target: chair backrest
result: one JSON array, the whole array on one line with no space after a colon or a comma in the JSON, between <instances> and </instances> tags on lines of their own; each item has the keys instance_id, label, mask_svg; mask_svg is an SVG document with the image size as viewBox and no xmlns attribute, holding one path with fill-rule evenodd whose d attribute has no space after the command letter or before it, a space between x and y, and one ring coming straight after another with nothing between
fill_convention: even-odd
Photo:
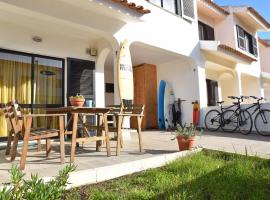
<instances>
[{"instance_id":1,"label":"chair backrest","mask_svg":"<svg viewBox=\"0 0 270 200\"><path fill-rule=\"evenodd\" d=\"M123 113L127 114L131 113L129 114L134 114L143 115L144 113L144 107L146 107L142 104L131 104L133 105L126 106L122 106L123 108Z\"/></svg>"},{"instance_id":2,"label":"chair backrest","mask_svg":"<svg viewBox=\"0 0 270 200\"><path fill-rule=\"evenodd\" d=\"M123 104L119 105L109 105L105 107L110 108L111 108L111 112L120 113L130 114L134 114L143 115L144 113L144 109L146 107L142 104L136 104L126 105L126 106Z\"/></svg>"},{"instance_id":3,"label":"chair backrest","mask_svg":"<svg viewBox=\"0 0 270 200\"><path fill-rule=\"evenodd\" d=\"M17 102L16 101L12 101L8 103L7 103L4 110L5 114L9 119L10 123L14 133L16 134L22 132L23 128L23 124L21 111L19 106Z\"/></svg>"}]
</instances>

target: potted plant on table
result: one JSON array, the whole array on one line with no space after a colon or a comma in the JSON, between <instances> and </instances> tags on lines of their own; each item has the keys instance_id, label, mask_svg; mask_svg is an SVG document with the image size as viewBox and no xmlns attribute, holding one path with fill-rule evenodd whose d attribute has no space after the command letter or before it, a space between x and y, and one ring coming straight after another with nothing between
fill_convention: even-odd
<instances>
[{"instance_id":1,"label":"potted plant on table","mask_svg":"<svg viewBox=\"0 0 270 200\"><path fill-rule=\"evenodd\" d=\"M192 122L189 127L185 124L182 128L178 123L175 133L175 137L172 139L177 139L178 144L179 148L180 151L187 150L192 150L192 149L195 145L196 135L201 135L203 131L204 130L197 130L197 129Z\"/></svg>"},{"instance_id":2,"label":"potted plant on table","mask_svg":"<svg viewBox=\"0 0 270 200\"><path fill-rule=\"evenodd\" d=\"M70 96L69 99L71 106L82 107L84 105L85 99L83 95L78 94L75 96Z\"/></svg>"}]
</instances>

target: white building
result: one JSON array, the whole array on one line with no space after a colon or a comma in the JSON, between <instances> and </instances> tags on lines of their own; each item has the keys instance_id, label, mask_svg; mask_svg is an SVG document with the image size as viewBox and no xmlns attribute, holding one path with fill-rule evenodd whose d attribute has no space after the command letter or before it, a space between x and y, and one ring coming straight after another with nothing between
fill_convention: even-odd
<instances>
[{"instance_id":1,"label":"white building","mask_svg":"<svg viewBox=\"0 0 270 200\"><path fill-rule=\"evenodd\" d=\"M207 0L169 0L165 1L157 0L131 0L127 2L123 1L97 0L45 0L41 1L27 0L1 0L0 5L0 102L5 103L15 98L26 108L33 108L54 107L67 105L69 96L80 92L88 99L92 99L97 107L102 107L106 105L119 103L116 76L116 65L117 53L120 43L125 39L129 40L133 66L144 63L156 65L156 86L162 79L170 82L175 92L176 98L187 99L183 106L183 112L184 122L192 122L192 101L199 100L202 109L206 107L210 99L226 99L226 95L256 95L261 96L267 89L267 81L262 83L260 61L261 51L254 52L257 39L257 31L267 31L270 26L254 9L246 7L233 7L223 8ZM210 41L200 41L199 37L206 37L200 32L206 25L211 26L214 30L215 38ZM243 50L239 47L237 37L237 29L239 35L243 34L246 39L244 43L254 41L253 50ZM211 94L214 98L207 96L206 78L215 82L219 92ZM0 118L0 136L6 136L3 114ZM151 112L146 106L146 112Z\"/></svg>"}]
</instances>

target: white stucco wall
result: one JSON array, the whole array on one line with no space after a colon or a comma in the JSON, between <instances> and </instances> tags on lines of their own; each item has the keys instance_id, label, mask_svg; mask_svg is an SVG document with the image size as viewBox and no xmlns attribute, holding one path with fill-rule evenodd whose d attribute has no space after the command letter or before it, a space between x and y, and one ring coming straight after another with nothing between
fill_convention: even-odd
<instances>
[{"instance_id":1,"label":"white stucco wall","mask_svg":"<svg viewBox=\"0 0 270 200\"><path fill-rule=\"evenodd\" d=\"M260 79L255 77L242 75L241 79L242 83L242 95L247 96L256 96L260 97L262 96L261 93L260 89L261 87L260 83Z\"/></svg>"},{"instance_id":2,"label":"white stucco wall","mask_svg":"<svg viewBox=\"0 0 270 200\"><path fill-rule=\"evenodd\" d=\"M259 44L259 50L260 54L261 68L262 72L265 72L270 73L270 47L266 47L260 43Z\"/></svg>"},{"instance_id":3,"label":"white stucco wall","mask_svg":"<svg viewBox=\"0 0 270 200\"><path fill-rule=\"evenodd\" d=\"M160 80L164 80L169 82L172 86L174 91L176 100L179 99L177 98L188 100L184 102L182 104L183 123L191 123L192 121L192 106L191 102L196 101L194 100L199 100L199 93L198 82L197 67L193 65L186 59L181 59L183 60L177 60L159 65L157 67L157 79L158 83L157 84L159 85Z\"/></svg>"}]
</instances>

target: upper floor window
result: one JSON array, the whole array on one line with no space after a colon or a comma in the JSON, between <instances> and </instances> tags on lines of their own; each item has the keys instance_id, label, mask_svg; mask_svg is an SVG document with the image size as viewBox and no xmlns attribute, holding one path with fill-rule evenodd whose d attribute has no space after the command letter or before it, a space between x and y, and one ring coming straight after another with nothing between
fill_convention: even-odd
<instances>
[{"instance_id":1,"label":"upper floor window","mask_svg":"<svg viewBox=\"0 0 270 200\"><path fill-rule=\"evenodd\" d=\"M151 2L171 12L188 19L192 20L195 18L194 7L194 0L148 0Z\"/></svg>"},{"instance_id":2,"label":"upper floor window","mask_svg":"<svg viewBox=\"0 0 270 200\"><path fill-rule=\"evenodd\" d=\"M237 28L237 32L238 46L239 48L252 54L257 57L258 55L258 50L257 41L255 37L254 37L242 28L241 27L237 25L236 28Z\"/></svg>"},{"instance_id":3,"label":"upper floor window","mask_svg":"<svg viewBox=\"0 0 270 200\"><path fill-rule=\"evenodd\" d=\"M202 40L215 40L214 29L215 28L210 27L210 26L203 23L199 21L198 23L199 35L199 39Z\"/></svg>"}]
</instances>

